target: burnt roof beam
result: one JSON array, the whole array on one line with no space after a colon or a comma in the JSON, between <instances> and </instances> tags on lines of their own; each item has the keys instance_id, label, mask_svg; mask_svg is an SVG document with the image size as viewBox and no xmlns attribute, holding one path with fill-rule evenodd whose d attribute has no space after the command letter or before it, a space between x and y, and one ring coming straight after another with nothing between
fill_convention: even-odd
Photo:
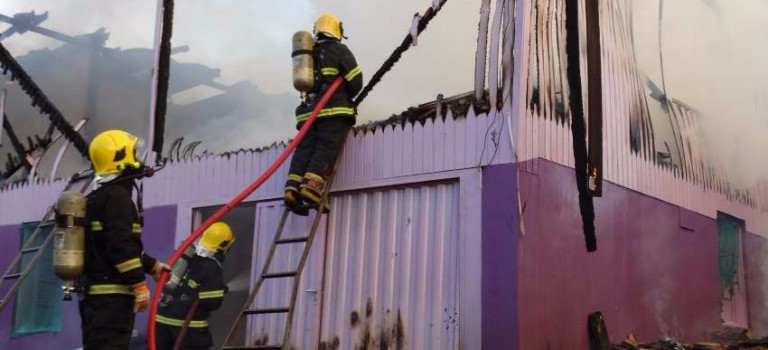
<instances>
[{"instance_id":1,"label":"burnt roof beam","mask_svg":"<svg viewBox=\"0 0 768 350\"><path fill-rule=\"evenodd\" d=\"M3 122L2 127L5 131L14 149L20 158L23 159L25 156L26 152L23 145L19 140L12 126L9 121L8 115L4 114Z\"/></svg>"},{"instance_id":2,"label":"burnt roof beam","mask_svg":"<svg viewBox=\"0 0 768 350\"><path fill-rule=\"evenodd\" d=\"M10 37L12 35L17 33L22 34L31 29L37 26L48 18L48 12L38 15L33 11L26 13L19 13L11 17L5 16L0 14L0 21L9 23L13 26L0 35L4 38Z\"/></svg>"},{"instance_id":3,"label":"burnt roof beam","mask_svg":"<svg viewBox=\"0 0 768 350\"><path fill-rule=\"evenodd\" d=\"M84 158L88 158L87 144L81 135L76 131L59 110L25 71L0 42L0 67L5 75L10 70L11 74L11 78L18 81L21 88L31 98L33 107L38 107L41 113L47 115L52 124L58 129L65 138L71 142Z\"/></svg>"}]
</instances>

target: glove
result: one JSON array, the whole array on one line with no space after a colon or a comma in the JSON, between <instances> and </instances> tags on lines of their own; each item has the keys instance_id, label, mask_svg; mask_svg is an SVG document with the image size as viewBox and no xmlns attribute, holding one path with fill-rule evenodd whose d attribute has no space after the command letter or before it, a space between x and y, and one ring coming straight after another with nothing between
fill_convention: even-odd
<instances>
[{"instance_id":1,"label":"glove","mask_svg":"<svg viewBox=\"0 0 768 350\"><path fill-rule=\"evenodd\" d=\"M133 293L135 297L134 304L134 312L144 311L148 306L149 302L150 292L145 282L140 282L132 286Z\"/></svg>"},{"instance_id":2,"label":"glove","mask_svg":"<svg viewBox=\"0 0 768 350\"><path fill-rule=\"evenodd\" d=\"M151 272L156 282L159 278L162 271L169 271L172 269L169 265L158 260L153 267Z\"/></svg>"}]
</instances>

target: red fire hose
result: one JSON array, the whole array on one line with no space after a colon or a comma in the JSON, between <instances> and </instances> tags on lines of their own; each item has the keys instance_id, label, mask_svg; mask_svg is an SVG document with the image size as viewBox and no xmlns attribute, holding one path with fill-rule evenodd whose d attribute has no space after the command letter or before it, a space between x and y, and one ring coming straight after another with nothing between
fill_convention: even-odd
<instances>
[{"instance_id":1,"label":"red fire hose","mask_svg":"<svg viewBox=\"0 0 768 350\"><path fill-rule=\"evenodd\" d=\"M167 262L172 267L187 248L209 227L242 202L248 196L264 183L282 164L305 136L316 119L320 111L338 88L344 79L339 76L330 86L322 98L317 104L308 119L304 124L297 135L278 158L261 176L204 222L180 245ZM163 271L157 281L152 297L150 306L148 327L147 331L148 337L148 348L151 350L156 350L155 343L155 317L157 312L158 302L164 285L168 278L168 271Z\"/></svg>"},{"instance_id":2,"label":"red fire hose","mask_svg":"<svg viewBox=\"0 0 768 350\"><path fill-rule=\"evenodd\" d=\"M184 341L191 320L195 313L201 299L196 298L193 303L188 310L184 321L179 334L176 340L172 350L180 350Z\"/></svg>"}]
</instances>

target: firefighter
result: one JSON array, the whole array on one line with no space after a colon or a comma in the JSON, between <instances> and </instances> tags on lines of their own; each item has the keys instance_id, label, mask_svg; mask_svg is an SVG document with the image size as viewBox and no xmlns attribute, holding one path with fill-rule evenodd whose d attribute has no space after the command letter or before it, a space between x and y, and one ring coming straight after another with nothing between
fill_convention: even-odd
<instances>
[{"instance_id":1,"label":"firefighter","mask_svg":"<svg viewBox=\"0 0 768 350\"><path fill-rule=\"evenodd\" d=\"M141 141L136 137L122 130L107 130L97 135L89 145L89 155L95 175L92 191L87 195L86 214L89 225L86 229L85 260L84 272L80 283L83 289L80 295L79 309L81 317L82 336L84 349L128 349L133 329L135 312L144 310L148 305L150 292L145 282L145 273L158 276L162 270L169 270L168 265L144 253L141 239L142 223L140 213L132 198L132 190L136 185L134 180L151 174L151 169L137 161L136 153L141 146Z\"/></svg>"},{"instance_id":2,"label":"firefighter","mask_svg":"<svg viewBox=\"0 0 768 350\"><path fill-rule=\"evenodd\" d=\"M304 205L319 206L329 173L337 155L349 130L355 123L356 109L351 99L359 93L363 86L363 76L353 54L341 41L345 37L342 25L338 17L332 14L322 14L314 24L315 41L312 52L315 78L313 88L308 92L307 97L296 109L297 129L301 127L308 118L317 103L334 80L338 77L342 77L344 82L318 114L318 118L297 147L291 163L284 193L285 205L299 215L307 215L307 210ZM328 203L323 203L323 210L329 210Z\"/></svg>"},{"instance_id":3,"label":"firefighter","mask_svg":"<svg viewBox=\"0 0 768 350\"><path fill-rule=\"evenodd\" d=\"M205 231L195 247L195 253L188 263L186 271L182 274L179 285L172 292L165 287L156 318L156 350L168 350L173 349L188 313L195 300L199 299L197 307L190 319L181 349L209 349L213 344L213 339L208 327L208 319L212 311L219 308L228 289L224 282L223 273L221 265L225 255L234 243L235 239L231 229L226 223L216 222Z\"/></svg>"}]
</instances>

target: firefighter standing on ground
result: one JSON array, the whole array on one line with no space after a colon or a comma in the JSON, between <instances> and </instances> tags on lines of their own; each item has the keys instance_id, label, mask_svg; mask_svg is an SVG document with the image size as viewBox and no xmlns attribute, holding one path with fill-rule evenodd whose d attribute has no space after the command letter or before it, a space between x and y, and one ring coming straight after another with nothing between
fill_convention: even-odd
<instances>
[{"instance_id":1,"label":"firefighter standing on ground","mask_svg":"<svg viewBox=\"0 0 768 350\"><path fill-rule=\"evenodd\" d=\"M79 305L84 350L107 349L128 349L133 328L135 312L144 310L148 305L150 292L145 282L145 273L152 274L157 277L161 271L169 269L167 265L144 253L141 238L142 224L139 211L133 201L132 194L136 179L149 174L148 169L135 159L137 150L141 145L138 138L122 130L108 130L97 135L89 145L89 155L96 176L92 192L87 197L86 215L89 225L86 230L84 274L81 283L83 291Z\"/></svg>"},{"instance_id":2,"label":"firefighter standing on ground","mask_svg":"<svg viewBox=\"0 0 768 350\"><path fill-rule=\"evenodd\" d=\"M156 318L156 350L172 350L179 335L187 314L195 299L199 299L199 303L190 321L181 349L196 350L209 349L214 343L208 327L208 319L212 311L219 308L228 289L224 282L221 264L224 260L224 256L236 240L230 228L226 223L218 222L212 225L203 233L202 237L195 247L195 254L189 259L186 271L180 276L180 281L177 287L172 291L164 290Z\"/></svg>"},{"instance_id":3,"label":"firefighter standing on ground","mask_svg":"<svg viewBox=\"0 0 768 350\"><path fill-rule=\"evenodd\" d=\"M342 24L334 14L324 14L318 18L314 25L315 42L313 46L312 55L314 63L314 84L308 95L308 99L297 107L296 116L299 129L308 118L316 104L334 80L338 77L344 77L344 82L319 113L317 119L297 147L291 163L284 193L284 199L287 206L299 215L307 215L303 202L313 205L320 205L327 178L337 155L349 130L355 122L356 112L352 99L363 88L363 77L353 54L341 41L344 36ZM324 209L328 209L326 202Z\"/></svg>"}]
</instances>

